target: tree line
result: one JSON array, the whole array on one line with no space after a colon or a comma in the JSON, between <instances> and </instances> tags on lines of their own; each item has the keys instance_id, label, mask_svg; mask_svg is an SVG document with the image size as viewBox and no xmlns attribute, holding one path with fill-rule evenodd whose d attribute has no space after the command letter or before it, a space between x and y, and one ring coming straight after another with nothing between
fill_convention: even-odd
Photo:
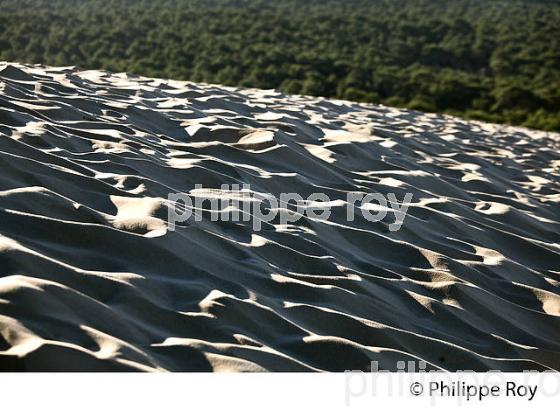
<instances>
[{"instance_id":1,"label":"tree line","mask_svg":"<svg viewBox=\"0 0 560 410\"><path fill-rule=\"evenodd\" d=\"M261 88L276 88L286 93L305 94L406 107L423 111L448 113L474 119L523 125L534 128L560 131L560 3L552 0L158 0L0 0L0 60L61 65L74 65L160 77Z\"/></svg>"}]
</instances>

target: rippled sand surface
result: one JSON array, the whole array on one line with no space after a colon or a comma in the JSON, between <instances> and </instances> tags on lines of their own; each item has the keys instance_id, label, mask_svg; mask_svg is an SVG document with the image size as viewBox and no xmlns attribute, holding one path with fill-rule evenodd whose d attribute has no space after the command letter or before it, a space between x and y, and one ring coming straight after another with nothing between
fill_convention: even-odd
<instances>
[{"instance_id":1,"label":"rippled sand surface","mask_svg":"<svg viewBox=\"0 0 560 410\"><path fill-rule=\"evenodd\" d=\"M234 88L146 78L106 72L0 63L0 370L321 371L368 370L373 360L383 369L396 369L398 360L426 360L428 368L517 371L527 369L560 369L560 136L537 131L465 121L456 118L385 107L280 94L273 91ZM246 183L257 193L326 193L333 202L332 214L328 221L305 217L284 227L274 219L256 233L249 222L211 221L211 210L204 210L202 221L190 220L168 230L169 193L199 194L196 183L220 196L220 185ZM370 222L359 213L354 221L346 221L347 193L394 193L399 200L409 191L414 197L400 231L388 230L389 220Z\"/></svg>"}]
</instances>

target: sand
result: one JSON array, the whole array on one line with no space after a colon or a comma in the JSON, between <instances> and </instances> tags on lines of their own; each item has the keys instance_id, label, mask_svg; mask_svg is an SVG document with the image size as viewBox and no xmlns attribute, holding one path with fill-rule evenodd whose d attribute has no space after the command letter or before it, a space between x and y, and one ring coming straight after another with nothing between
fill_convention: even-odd
<instances>
[{"instance_id":1,"label":"sand","mask_svg":"<svg viewBox=\"0 0 560 410\"><path fill-rule=\"evenodd\" d=\"M401 360L425 360L429 369L462 370L560 370L560 135L381 106L286 95L270 90L243 89L84 70L0 63L0 370L55 371L321 371L369 370L373 360L383 369L395 370ZM328 221L305 216L285 227L273 220L256 233L250 222L212 221L210 210L204 210L202 221L188 221L168 230L169 193L201 194L195 184L220 197L222 184L245 184L263 193L326 193L332 201L333 211ZM348 192L414 195L401 229L391 232L388 221L371 222L362 216L348 222L343 211Z\"/></svg>"}]
</instances>

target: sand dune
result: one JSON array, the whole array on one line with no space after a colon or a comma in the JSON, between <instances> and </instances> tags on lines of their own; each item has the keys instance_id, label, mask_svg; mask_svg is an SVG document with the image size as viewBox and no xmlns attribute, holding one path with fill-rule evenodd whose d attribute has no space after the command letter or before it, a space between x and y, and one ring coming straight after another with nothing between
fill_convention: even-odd
<instances>
[{"instance_id":1,"label":"sand dune","mask_svg":"<svg viewBox=\"0 0 560 410\"><path fill-rule=\"evenodd\" d=\"M5 370L166 371L323 371L368 370L373 360L382 368L395 370L398 360L425 360L430 368L510 371L560 369L560 136L553 134L386 107L279 94L273 91L232 88L93 71L0 63L0 368ZM181 223L174 231L168 230L169 193L222 196L221 184L244 184L263 193L326 193L333 203L332 214L328 222L306 217L282 227L275 219L254 232L251 222L212 221L210 209L203 210L203 220ZM370 222L360 215L352 222L345 219L348 192L414 195L401 229L391 232L388 221Z\"/></svg>"}]
</instances>

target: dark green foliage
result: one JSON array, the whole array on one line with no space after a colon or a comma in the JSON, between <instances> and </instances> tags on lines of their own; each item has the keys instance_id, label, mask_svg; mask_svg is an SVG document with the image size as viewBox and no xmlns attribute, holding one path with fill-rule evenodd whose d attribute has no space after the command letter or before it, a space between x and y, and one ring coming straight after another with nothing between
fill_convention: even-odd
<instances>
[{"instance_id":1,"label":"dark green foliage","mask_svg":"<svg viewBox=\"0 0 560 410\"><path fill-rule=\"evenodd\" d=\"M550 0L225 0L0 0L0 60L79 66L137 73L143 75L264 88L278 88L282 91L404 106L420 110L453 113L463 117L518 124L549 130L560 130L560 3Z\"/></svg>"}]
</instances>

